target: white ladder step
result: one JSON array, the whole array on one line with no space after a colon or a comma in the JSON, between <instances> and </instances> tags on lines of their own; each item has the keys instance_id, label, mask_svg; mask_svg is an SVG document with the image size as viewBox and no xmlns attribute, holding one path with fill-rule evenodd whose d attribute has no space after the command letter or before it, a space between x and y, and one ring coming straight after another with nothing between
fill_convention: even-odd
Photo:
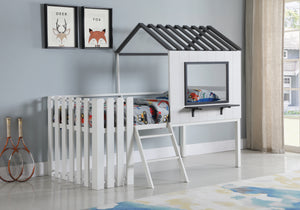
<instances>
[{"instance_id":1,"label":"white ladder step","mask_svg":"<svg viewBox=\"0 0 300 210\"><path fill-rule=\"evenodd\" d=\"M141 139L156 138L161 137L172 136L172 133L168 133L166 134L162 134L150 135L140 136Z\"/></svg>"},{"instance_id":2,"label":"white ladder step","mask_svg":"<svg viewBox=\"0 0 300 210\"><path fill-rule=\"evenodd\" d=\"M136 124L135 129L140 130L149 130L154 129L167 128L167 125L169 124L165 123L162 123L158 124L148 124L147 126L143 125L137 125Z\"/></svg>"},{"instance_id":3,"label":"white ladder step","mask_svg":"<svg viewBox=\"0 0 300 210\"><path fill-rule=\"evenodd\" d=\"M174 156L172 157L168 157L164 158L154 159L147 160L149 164L150 163L162 161L172 160L176 160L180 158L178 156Z\"/></svg>"}]
</instances>

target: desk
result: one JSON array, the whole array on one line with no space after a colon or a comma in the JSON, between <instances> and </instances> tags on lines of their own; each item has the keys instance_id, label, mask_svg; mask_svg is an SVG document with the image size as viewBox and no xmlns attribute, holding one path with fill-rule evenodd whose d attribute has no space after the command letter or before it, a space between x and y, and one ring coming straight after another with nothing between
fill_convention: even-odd
<instances>
[{"instance_id":1,"label":"desk","mask_svg":"<svg viewBox=\"0 0 300 210\"><path fill-rule=\"evenodd\" d=\"M239 168L241 165L241 146L240 127L240 119L234 119L230 120L225 120L209 121L193 123L177 124L172 124L172 127L179 127L180 129L180 150L182 158L187 156L186 151L186 126L195 125L205 125L210 124L227 123L231 122L235 123L235 167Z\"/></svg>"}]
</instances>

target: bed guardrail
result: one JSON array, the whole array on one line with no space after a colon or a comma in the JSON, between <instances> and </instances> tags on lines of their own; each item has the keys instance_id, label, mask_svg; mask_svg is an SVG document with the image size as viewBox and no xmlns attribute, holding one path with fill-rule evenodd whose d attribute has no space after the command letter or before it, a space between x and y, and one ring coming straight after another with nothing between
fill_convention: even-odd
<instances>
[{"instance_id":1,"label":"bed guardrail","mask_svg":"<svg viewBox=\"0 0 300 210\"><path fill-rule=\"evenodd\" d=\"M120 96L108 96L98 97L83 97L61 96L48 97L48 137L49 175L89 187L98 190L126 184L133 184L133 166L131 160L126 160L126 154L133 137L133 97L124 98ZM129 166L126 171L126 161Z\"/></svg>"}]
</instances>

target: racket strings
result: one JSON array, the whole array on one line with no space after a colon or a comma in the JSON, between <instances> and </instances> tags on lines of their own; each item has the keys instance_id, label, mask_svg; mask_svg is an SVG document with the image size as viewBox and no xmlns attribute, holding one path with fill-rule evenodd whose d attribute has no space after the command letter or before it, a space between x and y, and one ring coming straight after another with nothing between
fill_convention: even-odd
<instances>
[{"instance_id":1,"label":"racket strings","mask_svg":"<svg viewBox=\"0 0 300 210\"><path fill-rule=\"evenodd\" d=\"M15 181L21 182L24 182L30 179L33 175L35 171L35 164L34 159L31 152L29 150L25 143L23 138L21 136L18 141L16 149L17 151L12 153L11 157L10 162L14 163L15 171L14 176L12 173L11 176ZM13 165L9 164L9 168L13 167L11 166ZM23 173L19 174L18 174L21 170L22 172ZM18 175L20 176L15 176Z\"/></svg>"},{"instance_id":2,"label":"racket strings","mask_svg":"<svg viewBox=\"0 0 300 210\"><path fill-rule=\"evenodd\" d=\"M0 179L5 182L11 182L15 181L11 176L12 173L14 177L19 178L22 173L22 169L18 168L20 167L15 167L16 163L15 160L11 161L11 164L13 167L12 166L10 170L9 164L12 153L16 152L17 154L15 155L16 157L20 155L15 149L9 148L7 148L2 151L2 154L0 158L0 164L1 168Z\"/></svg>"},{"instance_id":3,"label":"racket strings","mask_svg":"<svg viewBox=\"0 0 300 210\"><path fill-rule=\"evenodd\" d=\"M11 178L15 181L19 179L22 175L24 172L24 162L21 154L19 150L17 149L15 149L11 154L8 161L8 171Z\"/></svg>"},{"instance_id":4,"label":"racket strings","mask_svg":"<svg viewBox=\"0 0 300 210\"><path fill-rule=\"evenodd\" d=\"M17 143L15 145L13 141L9 136L6 141L0 154L0 166L2 170L0 170L0 180L10 183L15 181L22 182L28 181L34 174L35 170L35 164L34 159L31 153L25 143L23 138L19 138Z\"/></svg>"},{"instance_id":5,"label":"racket strings","mask_svg":"<svg viewBox=\"0 0 300 210\"><path fill-rule=\"evenodd\" d=\"M13 142L11 137L1 137L0 140L0 152L1 150L0 157L0 169L1 167L0 174L0 179L5 182L13 182L14 180L15 179L11 178L8 166L8 163L11 155L16 149L16 147L14 143ZM17 172L18 171L14 169L13 174L17 177L20 175L21 171ZM11 163L14 164L14 162Z\"/></svg>"}]
</instances>

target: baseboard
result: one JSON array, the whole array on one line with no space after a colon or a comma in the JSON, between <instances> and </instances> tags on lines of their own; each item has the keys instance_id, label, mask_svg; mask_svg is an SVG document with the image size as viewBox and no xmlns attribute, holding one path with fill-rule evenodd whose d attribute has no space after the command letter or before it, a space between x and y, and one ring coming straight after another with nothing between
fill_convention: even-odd
<instances>
[{"instance_id":1,"label":"baseboard","mask_svg":"<svg viewBox=\"0 0 300 210\"><path fill-rule=\"evenodd\" d=\"M285 151L290 152L296 153L300 153L300 148L296 146L293 146L285 145Z\"/></svg>"},{"instance_id":2,"label":"baseboard","mask_svg":"<svg viewBox=\"0 0 300 210\"><path fill-rule=\"evenodd\" d=\"M205 154L214 153L218 152L231 151L235 149L235 140L226 140L224 141L210 142L194 144L186 145L186 156L198 155ZM148 160L149 159L154 159L175 156L173 147L169 146L171 147L166 147L149 149L145 149L145 154ZM39 162L37 163L36 164L36 169L33 177L42 176L48 175L48 162ZM141 161L140 156L138 151L134 151L133 156L133 158L135 162L139 162ZM246 148L246 143L245 139L241 139L241 149ZM4 167L0 167L0 173L6 173L6 168Z\"/></svg>"},{"instance_id":3,"label":"baseboard","mask_svg":"<svg viewBox=\"0 0 300 210\"><path fill-rule=\"evenodd\" d=\"M40 176L44 176L48 174L48 170L47 165L48 167L48 162L37 162L39 163L35 163L35 172L33 176L34 177ZM7 167L0 167L0 174L4 174L9 172L7 172Z\"/></svg>"},{"instance_id":4,"label":"baseboard","mask_svg":"<svg viewBox=\"0 0 300 210\"><path fill-rule=\"evenodd\" d=\"M186 145L186 150L185 152L186 156L199 155L204 154L215 153L220 152L231 151L235 149L235 140L223 140L225 141L210 142ZM163 158L173 156L175 155L174 150L172 146L168 147L166 147L150 149L145 149L145 156L149 159ZM138 150L133 153L134 160L135 162L139 162L141 161L140 156ZM245 139L241 139L241 149L247 148L246 147L246 141Z\"/></svg>"},{"instance_id":5,"label":"baseboard","mask_svg":"<svg viewBox=\"0 0 300 210\"><path fill-rule=\"evenodd\" d=\"M40 163L36 163L35 177L36 176L43 176L48 175L48 162L38 162Z\"/></svg>"}]
</instances>

